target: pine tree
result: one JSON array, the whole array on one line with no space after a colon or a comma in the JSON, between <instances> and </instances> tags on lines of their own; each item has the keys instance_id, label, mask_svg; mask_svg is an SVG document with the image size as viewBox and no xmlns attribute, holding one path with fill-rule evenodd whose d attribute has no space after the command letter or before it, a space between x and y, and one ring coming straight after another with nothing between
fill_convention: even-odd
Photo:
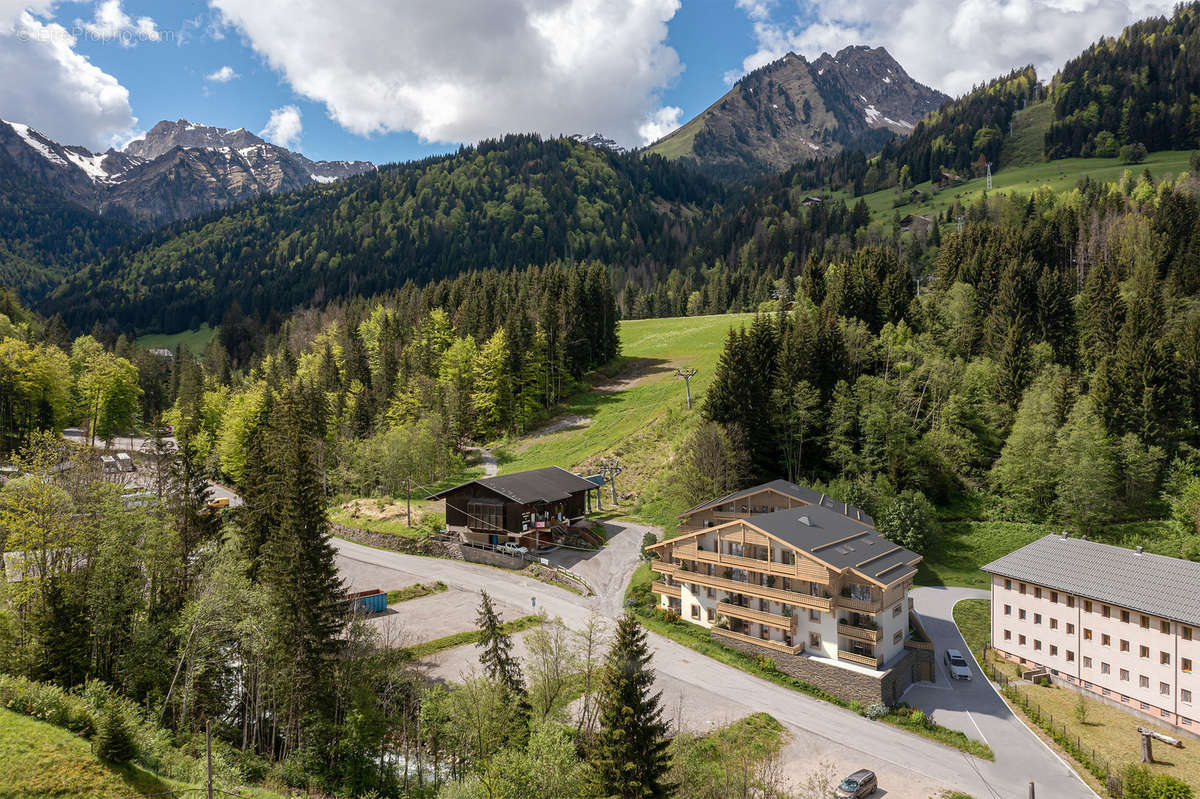
<instances>
[{"instance_id":1,"label":"pine tree","mask_svg":"<svg viewBox=\"0 0 1200 799\"><path fill-rule=\"evenodd\" d=\"M125 719L118 708L115 700L110 700L104 707L98 720L94 745L96 754L101 760L111 763L126 763L134 758L137 753L136 743Z\"/></svg>"},{"instance_id":2,"label":"pine tree","mask_svg":"<svg viewBox=\"0 0 1200 799\"><path fill-rule=\"evenodd\" d=\"M672 796L675 788L666 779L670 766L667 735L668 727L662 717L661 692L651 694L655 673L649 668L651 657L645 634L630 610L618 622L614 640L605 664L599 699L599 729L591 759L593 767L592 786L594 795L615 799L658 799Z\"/></svg>"},{"instance_id":3,"label":"pine tree","mask_svg":"<svg viewBox=\"0 0 1200 799\"><path fill-rule=\"evenodd\" d=\"M512 644L510 636L504 631L489 594L485 591L481 591L481 600L477 615L476 622L482 634L476 645L481 651L480 662L489 677L501 683L514 695L523 694L525 689L518 662L511 652Z\"/></svg>"}]
</instances>

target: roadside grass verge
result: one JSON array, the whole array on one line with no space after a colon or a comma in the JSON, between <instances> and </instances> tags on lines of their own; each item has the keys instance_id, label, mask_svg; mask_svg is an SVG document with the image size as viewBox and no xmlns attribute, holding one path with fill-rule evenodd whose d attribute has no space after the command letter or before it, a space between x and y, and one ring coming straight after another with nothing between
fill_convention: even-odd
<instances>
[{"instance_id":1,"label":"roadside grass verge","mask_svg":"<svg viewBox=\"0 0 1200 799\"><path fill-rule=\"evenodd\" d=\"M990 637L990 599L964 599L955 604L953 611L953 619L971 652L982 662L985 646L988 642Z\"/></svg>"},{"instance_id":2,"label":"roadside grass verge","mask_svg":"<svg viewBox=\"0 0 1200 799\"><path fill-rule=\"evenodd\" d=\"M401 589L392 590L387 592L387 603L390 605L444 592L448 589L447 585L440 580L432 583L417 583Z\"/></svg>"},{"instance_id":3,"label":"roadside grass verge","mask_svg":"<svg viewBox=\"0 0 1200 799\"><path fill-rule=\"evenodd\" d=\"M414 660L430 656L440 651L478 642L482 639L482 630L473 630L458 633L418 644L407 648L406 653ZM505 634L511 635L531 628L546 621L545 614L538 614L525 616L503 623L502 630Z\"/></svg>"},{"instance_id":4,"label":"roadside grass verge","mask_svg":"<svg viewBox=\"0 0 1200 799\"><path fill-rule=\"evenodd\" d=\"M779 685L834 704L866 717L867 709L861 703L844 700L778 670L771 658L757 658L715 642L704 629L683 621L669 621L639 605L636 612L642 625L648 629L716 660ZM988 745L970 738L960 731L949 729L931 722L924 713L899 707L876 719L987 760L994 760L994 753Z\"/></svg>"}]
</instances>

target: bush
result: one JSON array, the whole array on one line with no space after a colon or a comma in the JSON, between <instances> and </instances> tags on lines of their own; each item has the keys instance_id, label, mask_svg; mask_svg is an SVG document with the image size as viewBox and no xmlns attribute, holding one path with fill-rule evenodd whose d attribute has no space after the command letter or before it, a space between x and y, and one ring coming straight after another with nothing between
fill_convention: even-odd
<instances>
[{"instance_id":1,"label":"bush","mask_svg":"<svg viewBox=\"0 0 1200 799\"><path fill-rule=\"evenodd\" d=\"M889 708L885 705L881 703L874 703L867 706L864 710L864 715L868 718L875 720L881 719L889 713Z\"/></svg>"},{"instance_id":2,"label":"bush","mask_svg":"<svg viewBox=\"0 0 1200 799\"><path fill-rule=\"evenodd\" d=\"M658 543L658 536L653 532L648 531L644 534L641 546L641 550L642 558L647 561L651 559L652 555L647 551L647 547Z\"/></svg>"},{"instance_id":3,"label":"bush","mask_svg":"<svg viewBox=\"0 0 1200 799\"><path fill-rule=\"evenodd\" d=\"M101 711L95 738L95 753L100 759L114 763L125 763L136 757L137 751L133 734L124 716L115 702L111 702Z\"/></svg>"},{"instance_id":4,"label":"bush","mask_svg":"<svg viewBox=\"0 0 1200 799\"><path fill-rule=\"evenodd\" d=\"M94 715L84 700L55 686L32 681L17 676L0 674L0 705L12 711L32 717L66 729L81 736L90 737L95 731L96 727Z\"/></svg>"},{"instance_id":5,"label":"bush","mask_svg":"<svg viewBox=\"0 0 1200 799\"><path fill-rule=\"evenodd\" d=\"M1139 142L1134 142L1120 147L1120 156L1123 162L1127 164L1132 164L1141 163L1146 157L1148 153L1145 145Z\"/></svg>"},{"instance_id":6,"label":"bush","mask_svg":"<svg viewBox=\"0 0 1200 799\"><path fill-rule=\"evenodd\" d=\"M931 536L933 527L933 507L921 492L911 491L900 495L887 505L877 522L877 529L886 539L922 555Z\"/></svg>"},{"instance_id":7,"label":"bush","mask_svg":"<svg viewBox=\"0 0 1200 799\"><path fill-rule=\"evenodd\" d=\"M1148 767L1139 765L1129 765L1123 770L1121 776L1123 799L1192 799L1194 795L1191 788L1185 783L1170 775L1153 773Z\"/></svg>"}]
</instances>

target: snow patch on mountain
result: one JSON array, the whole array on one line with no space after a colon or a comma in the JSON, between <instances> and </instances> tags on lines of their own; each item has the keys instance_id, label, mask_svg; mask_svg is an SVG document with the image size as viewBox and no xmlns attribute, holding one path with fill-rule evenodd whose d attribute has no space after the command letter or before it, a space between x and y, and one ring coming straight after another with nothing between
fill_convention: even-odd
<instances>
[{"instance_id":1,"label":"snow patch on mountain","mask_svg":"<svg viewBox=\"0 0 1200 799\"><path fill-rule=\"evenodd\" d=\"M64 167L68 166L67 162L55 152L43 141L44 137L38 132L33 130L27 125L21 123L7 122L29 146L53 164Z\"/></svg>"}]
</instances>

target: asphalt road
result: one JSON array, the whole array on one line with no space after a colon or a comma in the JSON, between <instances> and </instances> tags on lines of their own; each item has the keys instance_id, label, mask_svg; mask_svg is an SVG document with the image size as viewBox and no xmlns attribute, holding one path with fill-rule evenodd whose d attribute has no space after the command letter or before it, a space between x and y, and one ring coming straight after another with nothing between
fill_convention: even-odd
<instances>
[{"instance_id":1,"label":"asphalt road","mask_svg":"<svg viewBox=\"0 0 1200 799\"><path fill-rule=\"evenodd\" d=\"M989 591L976 589L922 587L911 591L915 609L935 646L936 682L913 685L904 696L903 700L926 711L941 725L959 730L990 745L996 754L996 765L1019 773L1025 781L1034 780L1039 795L1096 799L1096 794L1039 738L1018 719L981 671L953 621L952 609L959 600L971 598L989 598ZM971 681L951 680L943 658L947 648L958 649L969 661L972 674Z\"/></svg>"},{"instance_id":2,"label":"asphalt road","mask_svg":"<svg viewBox=\"0 0 1200 799\"><path fill-rule=\"evenodd\" d=\"M790 728L797 745L811 752L837 752L837 763L872 768L880 774L881 786L893 796L923 799L940 789L960 790L978 798L1025 798L1029 780L1035 780L1039 795L1065 799L1096 799L1090 789L1013 716L983 681L922 689L932 696L910 693L910 701L920 698L947 724L973 719L980 729L971 736L985 738L996 753L996 762L987 762L766 681L706 657L668 639L650 633L658 684L670 708L676 708L692 729L729 721L754 712L766 711ZM630 525L610 537L611 545L595 554L596 564L577 563L576 570L591 570L598 596L587 598L514 574L478 565L393 553L335 539L341 568L350 575L357 568L385 568L445 581L451 587L474 592L483 588L503 603L530 612L537 608L562 619L568 627L578 629L594 611L610 618L619 612L624 580L635 565L643 528ZM927 630L941 648L953 629L951 594L918 599ZM440 667L453 675L471 660L467 659L458 665L449 655Z\"/></svg>"}]
</instances>

